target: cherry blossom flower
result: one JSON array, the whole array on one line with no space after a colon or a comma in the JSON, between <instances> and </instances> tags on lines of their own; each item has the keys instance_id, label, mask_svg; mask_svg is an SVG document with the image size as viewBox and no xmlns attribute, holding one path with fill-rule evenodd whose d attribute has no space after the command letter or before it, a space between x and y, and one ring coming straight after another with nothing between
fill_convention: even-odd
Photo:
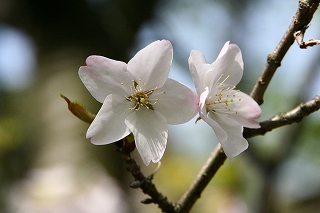
<instances>
[{"instance_id":1,"label":"cherry blossom flower","mask_svg":"<svg viewBox=\"0 0 320 213\"><path fill-rule=\"evenodd\" d=\"M196 87L197 92L200 96L200 118L209 124L213 129L227 157L232 159L248 148L248 141L242 137L243 127L254 128L259 128L260 126L256 119L259 118L262 112L258 104L248 95L238 90L234 89L241 79L243 74L243 64L241 52L237 45L226 42L216 60L211 64L207 64L205 57L200 51L194 50L191 53L188 61L190 70Z\"/></svg>"},{"instance_id":2,"label":"cherry blossom flower","mask_svg":"<svg viewBox=\"0 0 320 213\"><path fill-rule=\"evenodd\" d=\"M187 122L197 114L198 108L199 96L190 88L174 80L168 78L170 67L172 62L173 52L170 41L164 40L153 42L138 52L127 64L123 62L114 60L100 56L89 56L86 61L87 66L80 67L79 72L80 78L86 87L95 99L103 104L87 131L86 137L91 139L92 144L100 145L112 143L125 137L133 133L137 149L141 156L144 163L149 166L150 161L156 163L161 159L164 153L167 142L168 132L168 124L179 124Z\"/></svg>"}]
</instances>

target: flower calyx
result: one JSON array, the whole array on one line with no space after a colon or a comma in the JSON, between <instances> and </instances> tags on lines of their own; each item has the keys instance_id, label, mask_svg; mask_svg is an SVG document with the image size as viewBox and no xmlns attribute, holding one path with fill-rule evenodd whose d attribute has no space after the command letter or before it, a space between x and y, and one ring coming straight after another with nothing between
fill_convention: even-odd
<instances>
[{"instance_id":1,"label":"flower calyx","mask_svg":"<svg viewBox=\"0 0 320 213\"><path fill-rule=\"evenodd\" d=\"M130 87L130 88L132 92L130 96L125 96L125 98L126 100L134 103L135 104L134 107L128 109L131 110L139 110L141 106L142 107L146 107L147 109L154 110L153 105L154 105L158 102L158 98L155 99L150 102L150 97L154 92L154 91L158 90L158 87L154 88L155 89L147 90L146 87L147 86L144 82L143 84L140 78L138 83L134 80L132 80L133 85L131 86ZM123 83L120 84L123 85Z\"/></svg>"}]
</instances>

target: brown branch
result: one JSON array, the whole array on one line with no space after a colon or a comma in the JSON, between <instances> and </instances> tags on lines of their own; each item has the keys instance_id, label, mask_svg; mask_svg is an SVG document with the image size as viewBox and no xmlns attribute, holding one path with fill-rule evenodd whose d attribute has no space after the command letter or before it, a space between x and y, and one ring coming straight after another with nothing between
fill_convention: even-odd
<instances>
[{"instance_id":1,"label":"brown branch","mask_svg":"<svg viewBox=\"0 0 320 213\"><path fill-rule=\"evenodd\" d=\"M259 135L263 135L267 132L279 127L294 123L296 123L300 122L303 118L320 109L320 96L316 96L311 100L307 102L299 104L297 107L290 111L276 115L268 120L261 122L260 121L261 128L257 129L249 129L245 128L243 134L245 138L248 138L253 137Z\"/></svg>"},{"instance_id":2,"label":"brown branch","mask_svg":"<svg viewBox=\"0 0 320 213\"><path fill-rule=\"evenodd\" d=\"M301 30L306 26L308 26L313 16L319 5L320 0L300 0L298 9L289 27L278 45L273 52L268 55L266 64L250 95L260 106L263 102L263 97L266 90L276 70L281 64L281 62L290 47L294 42L294 38L293 34L297 31Z\"/></svg>"},{"instance_id":3,"label":"brown branch","mask_svg":"<svg viewBox=\"0 0 320 213\"><path fill-rule=\"evenodd\" d=\"M147 177L141 172L140 167L136 162L131 156L129 152L128 152L124 149L120 148L119 150L120 154L125 160L126 165L127 167L127 171L129 171L134 178L135 180L130 183L130 187L135 188L140 188L143 192L143 193L148 195L151 197L145 199L141 201L142 203L147 204L153 203L157 204L162 211L162 212L171 213L176 213L176 206L167 200L167 198L160 193L152 182L153 174L148 177Z\"/></svg>"},{"instance_id":4,"label":"brown branch","mask_svg":"<svg viewBox=\"0 0 320 213\"><path fill-rule=\"evenodd\" d=\"M307 41L303 41L305 32L306 30L309 26L306 26L301 29L302 30L297 31L293 34L294 38L297 42L299 46L301 49L305 49L309 47L316 46L314 45L318 45L320 44L320 40L315 40L311 39Z\"/></svg>"},{"instance_id":5,"label":"brown branch","mask_svg":"<svg viewBox=\"0 0 320 213\"><path fill-rule=\"evenodd\" d=\"M200 198L202 192L211 180L218 170L223 164L227 158L220 144L218 144L216 148L212 153L203 167L190 187L184 194L180 200L179 199L178 205L180 209L179 213L188 213L196 201Z\"/></svg>"}]
</instances>

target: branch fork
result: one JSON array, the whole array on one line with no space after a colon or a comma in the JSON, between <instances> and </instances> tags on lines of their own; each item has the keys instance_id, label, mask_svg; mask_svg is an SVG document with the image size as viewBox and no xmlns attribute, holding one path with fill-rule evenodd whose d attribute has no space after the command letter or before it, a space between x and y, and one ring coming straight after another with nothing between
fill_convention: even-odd
<instances>
[{"instance_id":1,"label":"branch fork","mask_svg":"<svg viewBox=\"0 0 320 213\"><path fill-rule=\"evenodd\" d=\"M308 49L306 48L311 47L317 45L319 45L320 44L320 40L315 40L311 39L307 41L302 40L304 39L304 35L306 31L306 29L310 26L306 25L308 26L304 26L301 30L294 32L293 36L301 49Z\"/></svg>"}]
</instances>

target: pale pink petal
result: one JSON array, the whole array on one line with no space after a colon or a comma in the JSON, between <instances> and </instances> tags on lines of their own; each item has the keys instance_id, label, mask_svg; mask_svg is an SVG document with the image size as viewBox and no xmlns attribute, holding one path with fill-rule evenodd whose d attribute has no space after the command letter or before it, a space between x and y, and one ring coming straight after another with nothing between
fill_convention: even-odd
<instances>
[{"instance_id":1,"label":"pale pink petal","mask_svg":"<svg viewBox=\"0 0 320 213\"><path fill-rule=\"evenodd\" d=\"M116 61L102 56L89 56L86 60L87 66L82 66L79 70L79 74L80 78L86 87L95 99L102 103L106 97L110 94L114 94L123 95L130 93L130 90L125 91L125 87L130 88L133 78L131 74L127 71L127 67L126 63L120 61Z\"/></svg>"},{"instance_id":2,"label":"pale pink petal","mask_svg":"<svg viewBox=\"0 0 320 213\"><path fill-rule=\"evenodd\" d=\"M162 40L160 41L156 41L150 44L146 47L139 51L128 63L127 69L132 73L135 78L136 82L141 81L146 84L147 89L152 89L156 87L162 87L168 77L173 56L173 52L171 43L167 40Z\"/></svg>"},{"instance_id":3,"label":"pale pink petal","mask_svg":"<svg viewBox=\"0 0 320 213\"><path fill-rule=\"evenodd\" d=\"M227 138L226 138L224 134L221 134L221 130L217 131L218 130L215 126L213 128L222 147L227 157L231 159L238 155L244 151L248 148L248 143L246 139L242 137L243 127L240 123L239 123L225 116L221 116L213 113L210 113L210 118L217 122L221 128L226 132Z\"/></svg>"},{"instance_id":4,"label":"pale pink petal","mask_svg":"<svg viewBox=\"0 0 320 213\"><path fill-rule=\"evenodd\" d=\"M139 153L140 154L145 165L149 165L150 161L157 163L162 157L164 153L166 147L168 134L168 126L164 117L159 113L153 110L146 109L144 106L137 111L129 116L125 121L126 124L134 136L135 140L136 147Z\"/></svg>"},{"instance_id":5,"label":"pale pink petal","mask_svg":"<svg viewBox=\"0 0 320 213\"><path fill-rule=\"evenodd\" d=\"M100 145L112 143L121 139L127 136L130 132L125 123L125 119L135 111L129 110L129 107L133 107L132 103L119 96L111 94L107 96L102 106L93 122L91 124L87 132L87 138L91 138L91 141L93 144Z\"/></svg>"},{"instance_id":6,"label":"pale pink petal","mask_svg":"<svg viewBox=\"0 0 320 213\"><path fill-rule=\"evenodd\" d=\"M190 88L176 81L171 79L167 79L167 80L163 87L159 88L160 89L154 91L154 93L150 96L151 100L158 99L157 103L153 105L155 111L160 112L166 119L168 124L179 124L184 123L192 119L198 113L199 109L198 102L199 104L199 98L197 94Z\"/></svg>"},{"instance_id":7,"label":"pale pink petal","mask_svg":"<svg viewBox=\"0 0 320 213\"><path fill-rule=\"evenodd\" d=\"M206 73L205 80L205 85L206 85L211 89L217 86L217 83L223 83L223 87L227 88L228 87L232 87L237 85L240 81L242 77L243 73L243 66L242 55L240 50L238 46L232 44L228 46L228 50L214 62L211 65L211 70L210 70Z\"/></svg>"},{"instance_id":8,"label":"pale pink petal","mask_svg":"<svg viewBox=\"0 0 320 213\"><path fill-rule=\"evenodd\" d=\"M201 52L196 50L192 50L190 54L190 56L188 60L189 66L190 71L198 94L201 94L203 91L205 87L205 81L204 81L206 73L211 70L211 66L209 64L208 65L204 56Z\"/></svg>"},{"instance_id":9,"label":"pale pink petal","mask_svg":"<svg viewBox=\"0 0 320 213\"><path fill-rule=\"evenodd\" d=\"M242 92L238 92L233 90L230 94L231 97L233 93L234 95L235 93L235 97L233 102L229 103L229 107L233 112L237 111L237 114L233 113L230 114L230 118L235 120L244 126L250 128L260 128L260 124L255 120L260 117L262 112L261 109L257 103L248 95Z\"/></svg>"}]
</instances>

